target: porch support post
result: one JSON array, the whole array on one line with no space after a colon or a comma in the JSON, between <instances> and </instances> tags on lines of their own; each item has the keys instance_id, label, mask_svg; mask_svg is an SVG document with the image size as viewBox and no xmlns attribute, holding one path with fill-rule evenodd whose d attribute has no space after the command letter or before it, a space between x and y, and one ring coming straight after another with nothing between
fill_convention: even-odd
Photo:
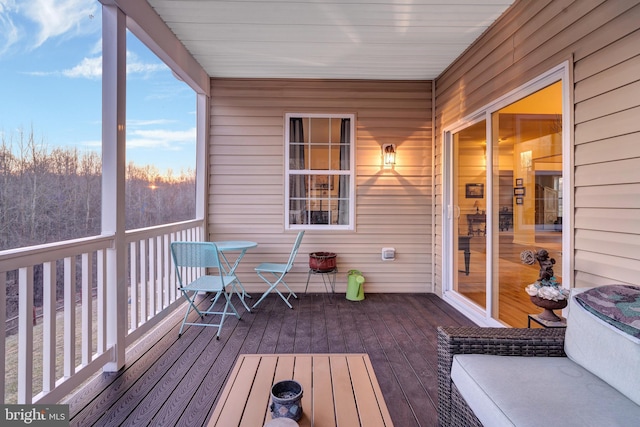
<instances>
[{"instance_id":1,"label":"porch support post","mask_svg":"<svg viewBox=\"0 0 640 427\"><path fill-rule=\"evenodd\" d=\"M197 240L208 240L207 220L208 183L209 149L208 145L209 141L208 133L210 128L209 123L210 125L209 96L202 93L197 93L197 116L196 171L196 218L204 220Z\"/></svg>"},{"instance_id":2,"label":"porch support post","mask_svg":"<svg viewBox=\"0 0 640 427\"><path fill-rule=\"evenodd\" d=\"M103 5L103 35L102 94L103 109L102 122L102 235L114 235L114 245L106 252L106 332L107 348L112 348L112 360L103 367L105 371L117 371L125 365L125 342L127 311L127 303L125 220L125 172L126 76L126 16L117 6Z\"/></svg>"}]
</instances>

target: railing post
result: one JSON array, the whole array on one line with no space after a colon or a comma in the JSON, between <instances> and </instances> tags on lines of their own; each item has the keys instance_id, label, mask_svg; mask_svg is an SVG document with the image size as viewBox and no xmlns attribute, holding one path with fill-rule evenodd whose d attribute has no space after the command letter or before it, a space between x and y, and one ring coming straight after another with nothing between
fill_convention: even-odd
<instances>
[{"instance_id":1,"label":"railing post","mask_svg":"<svg viewBox=\"0 0 640 427\"><path fill-rule=\"evenodd\" d=\"M0 294L0 319L6 319L6 272L0 271L0 289L4 290ZM4 354L5 356L0 358L0 372L6 372L6 320L2 322L4 326L0 330L0 354ZM0 392L4 402L6 402L5 385L5 375L0 375Z\"/></svg>"},{"instance_id":2,"label":"railing post","mask_svg":"<svg viewBox=\"0 0 640 427\"><path fill-rule=\"evenodd\" d=\"M93 254L89 253L82 253L82 323L81 321L82 328L82 365L85 366L90 363L92 356L93 332L92 324L93 314L92 278L93 265L92 260Z\"/></svg>"},{"instance_id":3,"label":"railing post","mask_svg":"<svg viewBox=\"0 0 640 427\"><path fill-rule=\"evenodd\" d=\"M75 346L76 340L76 261L76 256L64 258L64 326L63 330L64 352L64 377L68 379L75 373L76 361L75 362L76 350Z\"/></svg>"},{"instance_id":4,"label":"railing post","mask_svg":"<svg viewBox=\"0 0 640 427\"><path fill-rule=\"evenodd\" d=\"M105 330L106 318L106 292L105 288L106 282L106 270L105 265L106 251L101 249L97 253L97 354L103 354L106 350L107 346L106 341L106 334Z\"/></svg>"},{"instance_id":5,"label":"railing post","mask_svg":"<svg viewBox=\"0 0 640 427\"><path fill-rule=\"evenodd\" d=\"M19 329L18 364L18 391L17 404L30 404L32 400L33 354L33 319L32 315L33 305L33 267L25 267L19 269Z\"/></svg>"},{"instance_id":6,"label":"railing post","mask_svg":"<svg viewBox=\"0 0 640 427\"><path fill-rule=\"evenodd\" d=\"M112 360L104 366L104 371L116 371L123 367L125 362L125 342L127 326L127 291L125 217L125 181L126 81L126 16L117 6L103 5L103 60L102 85L103 114L102 143L103 150L102 161L102 233L114 233L114 246L107 249L106 315L107 343L108 348L113 348Z\"/></svg>"},{"instance_id":7,"label":"railing post","mask_svg":"<svg viewBox=\"0 0 640 427\"><path fill-rule=\"evenodd\" d=\"M43 367L43 392L47 393L55 389L56 360L56 263L51 261L43 263L43 302L42 325L43 347L42 365Z\"/></svg>"}]
</instances>

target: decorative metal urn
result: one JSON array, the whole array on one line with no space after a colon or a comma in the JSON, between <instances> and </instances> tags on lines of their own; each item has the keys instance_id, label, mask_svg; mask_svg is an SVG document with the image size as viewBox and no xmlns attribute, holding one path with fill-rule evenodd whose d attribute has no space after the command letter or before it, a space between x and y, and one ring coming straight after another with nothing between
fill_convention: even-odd
<instances>
[{"instance_id":1,"label":"decorative metal urn","mask_svg":"<svg viewBox=\"0 0 640 427\"><path fill-rule=\"evenodd\" d=\"M521 261L525 264L532 265L537 261L541 267L537 281L527 286L525 290L529 295L532 303L544 310L539 316L540 319L548 321L557 322L561 320L552 310L562 309L567 306L569 293L568 289L563 289L554 276L553 266L556 262L555 259L550 257L547 249L541 249L537 251L526 250L521 253Z\"/></svg>"}]
</instances>

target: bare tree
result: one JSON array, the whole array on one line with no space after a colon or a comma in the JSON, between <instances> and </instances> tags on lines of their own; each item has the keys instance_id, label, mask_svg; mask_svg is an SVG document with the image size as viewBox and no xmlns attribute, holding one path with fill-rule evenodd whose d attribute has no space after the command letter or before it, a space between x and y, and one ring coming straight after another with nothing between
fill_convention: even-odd
<instances>
[{"instance_id":1,"label":"bare tree","mask_svg":"<svg viewBox=\"0 0 640 427\"><path fill-rule=\"evenodd\" d=\"M0 250L100 234L101 196L101 158L96 152L81 153L75 148L55 148L50 151L42 140L37 141L32 129L28 135L20 129L16 142L2 133L0 148L0 224ZM137 165L129 162L126 171L126 229L134 229L195 218L195 175L191 169L181 171L177 177L172 170L163 176L154 165Z\"/></svg>"}]
</instances>

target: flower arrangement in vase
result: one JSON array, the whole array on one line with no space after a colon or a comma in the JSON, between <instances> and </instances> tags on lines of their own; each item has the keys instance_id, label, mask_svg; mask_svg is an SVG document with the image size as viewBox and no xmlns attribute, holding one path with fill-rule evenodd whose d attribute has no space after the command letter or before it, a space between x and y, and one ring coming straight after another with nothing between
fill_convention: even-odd
<instances>
[{"instance_id":1,"label":"flower arrangement in vase","mask_svg":"<svg viewBox=\"0 0 640 427\"><path fill-rule=\"evenodd\" d=\"M553 267L555 263L555 259L549 257L548 251L544 249L537 250L539 251L527 250L522 251L520 256L521 260L525 264L532 265L537 261L540 266L540 271L538 279L533 283L527 286L525 290L530 297L532 303L545 310L539 316L540 319L557 322L561 319L552 311L556 309L562 309L567 306L569 294L569 290L562 288L554 276Z\"/></svg>"}]
</instances>

